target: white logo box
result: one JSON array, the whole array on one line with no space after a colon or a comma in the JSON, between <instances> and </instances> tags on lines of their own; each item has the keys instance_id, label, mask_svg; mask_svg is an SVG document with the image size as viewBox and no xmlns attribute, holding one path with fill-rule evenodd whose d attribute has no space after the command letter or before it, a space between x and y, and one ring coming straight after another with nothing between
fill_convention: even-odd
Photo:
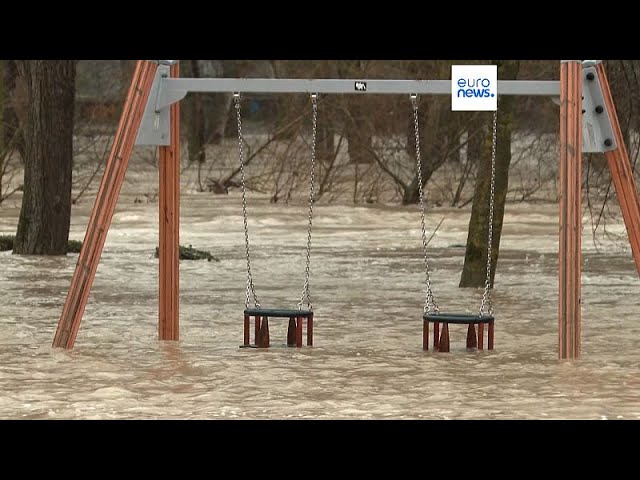
<instances>
[{"instance_id":1,"label":"white logo box","mask_svg":"<svg viewBox=\"0 0 640 480\"><path fill-rule=\"evenodd\" d=\"M497 85L497 65L452 65L451 72L451 89L452 111L493 111L497 110L497 100L498 96Z\"/></svg>"}]
</instances>

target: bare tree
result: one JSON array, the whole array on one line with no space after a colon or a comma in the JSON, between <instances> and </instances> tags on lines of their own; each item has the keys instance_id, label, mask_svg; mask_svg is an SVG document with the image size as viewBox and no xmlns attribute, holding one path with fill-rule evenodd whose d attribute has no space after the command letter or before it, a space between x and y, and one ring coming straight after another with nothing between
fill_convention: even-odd
<instances>
[{"instance_id":1,"label":"bare tree","mask_svg":"<svg viewBox=\"0 0 640 480\"><path fill-rule=\"evenodd\" d=\"M18 172L18 168L17 163L12 155L17 145L20 135L20 131L16 127L15 115L13 112L13 106L10 100L15 86L15 62L0 60L0 204L20 189L22 185L16 185L14 179Z\"/></svg>"},{"instance_id":2,"label":"bare tree","mask_svg":"<svg viewBox=\"0 0 640 480\"><path fill-rule=\"evenodd\" d=\"M487 143L478 163L478 171L466 246L465 259L459 287L481 287L485 285L488 244L490 188L491 180L491 139L492 125L491 121ZM497 129L497 142L495 172L495 205L493 223L493 234L490 277L490 284L492 287L498 259L500 242L508 184L509 169L511 158L511 138L514 104L514 97L505 97L500 99ZM519 61L497 61L499 78L506 79L514 79L518 75Z\"/></svg>"},{"instance_id":3,"label":"bare tree","mask_svg":"<svg viewBox=\"0 0 640 480\"><path fill-rule=\"evenodd\" d=\"M24 84L27 100L26 111L23 116L24 145L22 154L25 166L24 193L14 248L14 254L40 254L49 255L66 254L70 224L74 109L76 60L26 60L17 62L20 81Z\"/></svg>"},{"instance_id":4,"label":"bare tree","mask_svg":"<svg viewBox=\"0 0 640 480\"><path fill-rule=\"evenodd\" d=\"M639 175L638 160L640 149L640 118L637 113L640 109L640 60L612 60L606 62L607 75L612 93L615 100L616 111L636 181ZM598 237L602 236L626 242L626 234L614 234L606 228L609 223L617 223L620 219L620 209L614 206L617 202L616 194L612 181L611 173L604 158L600 155L588 154L587 159L587 165L584 186L587 193L587 203L586 207L590 214L592 229L592 236L594 244L597 248L599 241Z\"/></svg>"}]
</instances>

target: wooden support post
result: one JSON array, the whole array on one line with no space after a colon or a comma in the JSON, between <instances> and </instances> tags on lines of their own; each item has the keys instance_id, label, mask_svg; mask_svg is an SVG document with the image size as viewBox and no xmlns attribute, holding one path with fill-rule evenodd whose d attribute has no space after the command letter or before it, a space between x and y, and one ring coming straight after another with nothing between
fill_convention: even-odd
<instances>
[{"instance_id":1,"label":"wooden support post","mask_svg":"<svg viewBox=\"0 0 640 480\"><path fill-rule=\"evenodd\" d=\"M622 133L603 64L598 64L596 68L603 94L606 109L609 113L617 147L614 151L604 152L608 164L628 235L633 257L639 274L640 274L640 198L634 178L632 167L624 141L624 137Z\"/></svg>"},{"instance_id":2,"label":"wooden support post","mask_svg":"<svg viewBox=\"0 0 640 480\"><path fill-rule=\"evenodd\" d=\"M53 341L53 347L72 348L76 338L109 228L128 164L135 142L157 68L157 63L149 61L138 61L135 70L104 172L69 289Z\"/></svg>"},{"instance_id":3,"label":"wooden support post","mask_svg":"<svg viewBox=\"0 0 640 480\"><path fill-rule=\"evenodd\" d=\"M478 327L477 342L477 346L478 350L483 350L484 346L483 347L484 337L484 324L479 322Z\"/></svg>"},{"instance_id":4,"label":"wooden support post","mask_svg":"<svg viewBox=\"0 0 640 480\"><path fill-rule=\"evenodd\" d=\"M439 322L434 322L434 334L433 349L434 351L438 351L439 347Z\"/></svg>"},{"instance_id":5,"label":"wooden support post","mask_svg":"<svg viewBox=\"0 0 640 480\"><path fill-rule=\"evenodd\" d=\"M179 340L179 240L180 218L180 122L179 103L171 104L170 139L170 145L159 147L159 340ZM179 63L171 66L170 73L171 77L179 77Z\"/></svg>"},{"instance_id":6,"label":"wooden support post","mask_svg":"<svg viewBox=\"0 0 640 480\"><path fill-rule=\"evenodd\" d=\"M582 136L582 66L580 61L571 60L561 62L560 75L560 175L559 268L559 359L580 358L580 333L581 247L581 180Z\"/></svg>"}]
</instances>

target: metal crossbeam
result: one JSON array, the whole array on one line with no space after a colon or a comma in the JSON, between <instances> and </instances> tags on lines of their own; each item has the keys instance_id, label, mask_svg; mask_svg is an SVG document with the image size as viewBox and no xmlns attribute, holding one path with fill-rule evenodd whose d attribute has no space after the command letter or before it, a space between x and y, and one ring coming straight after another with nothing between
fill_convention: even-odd
<instances>
[{"instance_id":1,"label":"metal crossbeam","mask_svg":"<svg viewBox=\"0 0 640 480\"><path fill-rule=\"evenodd\" d=\"M451 80L394 80L372 79L298 79L238 78L171 78L169 74L169 65L160 62L150 95L136 145L169 145L169 106L183 99L189 92L210 93L283 93L352 94L361 95L366 94L451 95ZM530 81L498 80L498 95L545 96L558 97L560 93L559 81Z\"/></svg>"},{"instance_id":2,"label":"metal crossbeam","mask_svg":"<svg viewBox=\"0 0 640 480\"><path fill-rule=\"evenodd\" d=\"M158 111L184 98L189 92L212 93L236 92L247 93L292 93L345 94L388 94L451 95L451 80L406 80L352 79L305 79L227 78L163 78L158 92L156 106ZM559 96L559 81L528 81L500 80L498 84L498 94L506 95Z\"/></svg>"},{"instance_id":3,"label":"metal crossbeam","mask_svg":"<svg viewBox=\"0 0 640 480\"><path fill-rule=\"evenodd\" d=\"M184 95L188 92L235 92L258 93L322 93L345 94L414 94L447 95L451 94L451 80L393 80L371 79L292 79L240 78L182 78L172 79L168 78L164 80L165 86L165 101L173 102L177 96ZM559 81L533 81L499 80L498 85L498 94L503 95L536 95L559 96Z\"/></svg>"}]
</instances>

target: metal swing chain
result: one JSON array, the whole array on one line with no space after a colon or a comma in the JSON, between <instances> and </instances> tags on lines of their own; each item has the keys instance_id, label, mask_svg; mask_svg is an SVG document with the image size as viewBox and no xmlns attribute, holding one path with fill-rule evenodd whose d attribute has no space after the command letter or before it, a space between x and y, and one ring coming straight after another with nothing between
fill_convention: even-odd
<instances>
[{"instance_id":1,"label":"metal swing chain","mask_svg":"<svg viewBox=\"0 0 640 480\"><path fill-rule=\"evenodd\" d=\"M245 180L243 138L242 129L241 104L240 93L235 92L234 95L237 123L240 166L241 180L242 202L244 231L246 252L247 270L247 283L245 307L249 309L250 293L253 297L255 308L260 308L260 303L256 294L252 276L249 244L248 223L246 192Z\"/></svg>"},{"instance_id":2,"label":"metal swing chain","mask_svg":"<svg viewBox=\"0 0 640 480\"><path fill-rule=\"evenodd\" d=\"M418 108L418 101L416 93L410 96L412 104L413 112L416 156L417 166L419 200L421 212L421 228L424 259L426 283L427 290L424 308L424 313L439 313L439 308L435 300L431 287L428 257L425 218L425 206L423 196L423 189L421 159Z\"/></svg>"},{"instance_id":3,"label":"metal swing chain","mask_svg":"<svg viewBox=\"0 0 640 480\"><path fill-rule=\"evenodd\" d=\"M311 155L310 189L309 194L309 206L306 257L305 280L301 297L298 307L301 310L306 296L307 305L310 311L313 309L310 296L310 263L311 241L313 215L314 193L316 154L317 122L317 93L311 94L312 110L312 132Z\"/></svg>"},{"instance_id":4,"label":"metal swing chain","mask_svg":"<svg viewBox=\"0 0 640 480\"><path fill-rule=\"evenodd\" d=\"M480 308L480 316L486 314L493 315L493 308L490 293L492 256L493 224L495 196L496 158L497 130L497 116L498 112L496 108L493 115L492 136L491 167L490 196L488 222L488 236L487 259L486 274L484 291Z\"/></svg>"}]
</instances>

